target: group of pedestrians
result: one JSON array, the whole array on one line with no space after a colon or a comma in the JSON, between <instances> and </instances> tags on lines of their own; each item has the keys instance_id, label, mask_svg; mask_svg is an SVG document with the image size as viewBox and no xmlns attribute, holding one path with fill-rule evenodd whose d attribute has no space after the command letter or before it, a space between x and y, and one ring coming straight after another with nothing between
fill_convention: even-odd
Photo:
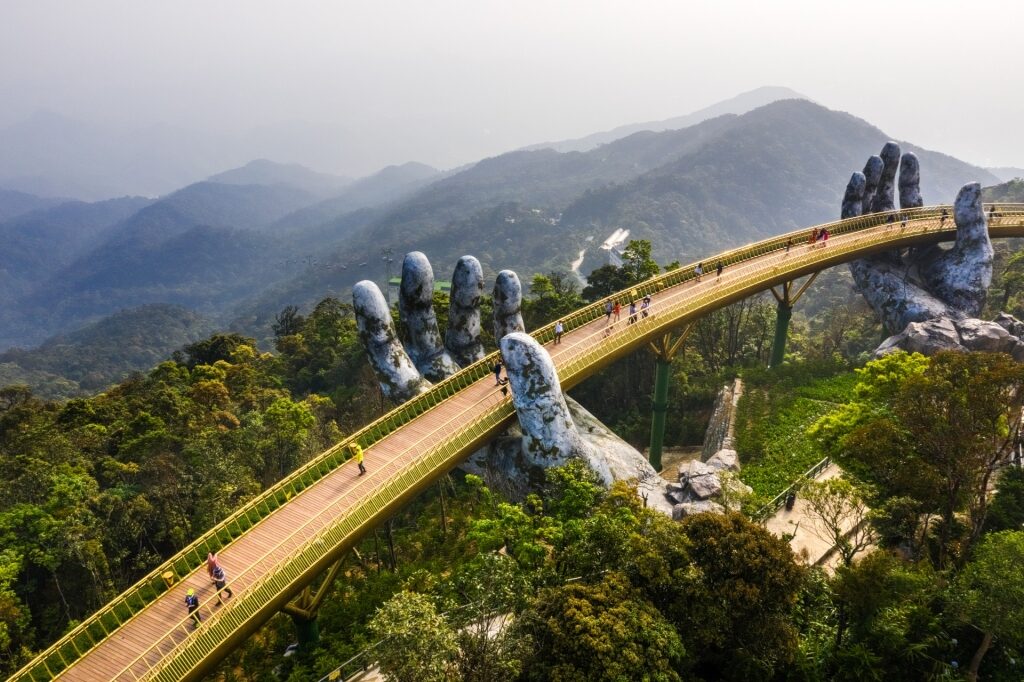
<instances>
[{"instance_id":1,"label":"group of pedestrians","mask_svg":"<svg viewBox=\"0 0 1024 682\"><path fill-rule=\"evenodd\" d=\"M699 262L694 268L695 281L700 283L704 272L703 262ZM716 277L720 278L724 269L724 264L722 261L718 261L715 267L716 273Z\"/></svg>"},{"instance_id":2,"label":"group of pedestrians","mask_svg":"<svg viewBox=\"0 0 1024 682\"><path fill-rule=\"evenodd\" d=\"M222 595L226 593L228 599L233 597L233 590L227 586L227 576L225 570L220 564L217 553L209 552L206 566L208 575L217 592L217 602L219 606L224 604ZM201 622L201 616L199 612L200 601L193 588L189 588L186 593L185 602L188 613L193 623L193 628L197 628Z\"/></svg>"},{"instance_id":3,"label":"group of pedestrians","mask_svg":"<svg viewBox=\"0 0 1024 682\"><path fill-rule=\"evenodd\" d=\"M826 228L813 228L808 241L809 247L813 248L819 241L822 247L827 246L827 242L831 232Z\"/></svg>"}]
</instances>

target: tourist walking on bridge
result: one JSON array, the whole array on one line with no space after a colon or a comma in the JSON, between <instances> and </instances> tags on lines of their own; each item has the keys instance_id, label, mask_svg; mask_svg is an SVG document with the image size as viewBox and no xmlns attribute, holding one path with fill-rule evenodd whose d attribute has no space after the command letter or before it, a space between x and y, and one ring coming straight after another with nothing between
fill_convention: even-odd
<instances>
[{"instance_id":1,"label":"tourist walking on bridge","mask_svg":"<svg viewBox=\"0 0 1024 682\"><path fill-rule=\"evenodd\" d=\"M357 441L349 444L349 449L353 456L356 462L360 472L358 475L361 476L366 473L366 468L363 462L364 458L363 448L361 446Z\"/></svg>"},{"instance_id":2,"label":"tourist walking on bridge","mask_svg":"<svg viewBox=\"0 0 1024 682\"><path fill-rule=\"evenodd\" d=\"M627 325L633 324L637 322L637 311L636 300L630 302L629 311L629 315Z\"/></svg>"},{"instance_id":3,"label":"tourist walking on bridge","mask_svg":"<svg viewBox=\"0 0 1024 682\"><path fill-rule=\"evenodd\" d=\"M198 612L199 604L199 599L195 594L194 589L189 588L186 595L185 600L189 615L190 615L193 621L193 629L197 628L201 622L201 618Z\"/></svg>"},{"instance_id":4,"label":"tourist walking on bridge","mask_svg":"<svg viewBox=\"0 0 1024 682\"><path fill-rule=\"evenodd\" d=\"M718 261L716 269L717 271L717 277L720 278L724 268L722 261Z\"/></svg>"},{"instance_id":5,"label":"tourist walking on bridge","mask_svg":"<svg viewBox=\"0 0 1024 682\"><path fill-rule=\"evenodd\" d=\"M503 379L501 376L502 364L500 360L495 362L492 368L496 381L496 385L503 386L508 383L508 378Z\"/></svg>"},{"instance_id":6,"label":"tourist walking on bridge","mask_svg":"<svg viewBox=\"0 0 1024 682\"><path fill-rule=\"evenodd\" d=\"M649 309L651 304L651 300L652 300L650 295L646 295L643 299L640 308L642 317L647 318L649 313Z\"/></svg>"},{"instance_id":7,"label":"tourist walking on bridge","mask_svg":"<svg viewBox=\"0 0 1024 682\"><path fill-rule=\"evenodd\" d=\"M218 604L223 604L221 596L223 592L227 593L228 598L233 597L233 591L226 584L226 574L223 568L219 563L216 553L208 553L207 564L207 569L208 573L217 590Z\"/></svg>"},{"instance_id":8,"label":"tourist walking on bridge","mask_svg":"<svg viewBox=\"0 0 1024 682\"><path fill-rule=\"evenodd\" d=\"M702 262L699 262L694 269L695 277L697 282L701 282L701 277L703 273Z\"/></svg>"},{"instance_id":9,"label":"tourist walking on bridge","mask_svg":"<svg viewBox=\"0 0 1024 682\"><path fill-rule=\"evenodd\" d=\"M621 307L620 303L616 300L613 307L614 323L617 323L620 319L621 311Z\"/></svg>"},{"instance_id":10,"label":"tourist walking on bridge","mask_svg":"<svg viewBox=\"0 0 1024 682\"><path fill-rule=\"evenodd\" d=\"M604 308L606 316L606 324L611 324L611 320L614 309L612 301L607 301Z\"/></svg>"},{"instance_id":11,"label":"tourist walking on bridge","mask_svg":"<svg viewBox=\"0 0 1024 682\"><path fill-rule=\"evenodd\" d=\"M558 320L556 323L554 330L555 335L554 342L556 345L560 343L561 338L564 332L564 327L562 321Z\"/></svg>"}]
</instances>

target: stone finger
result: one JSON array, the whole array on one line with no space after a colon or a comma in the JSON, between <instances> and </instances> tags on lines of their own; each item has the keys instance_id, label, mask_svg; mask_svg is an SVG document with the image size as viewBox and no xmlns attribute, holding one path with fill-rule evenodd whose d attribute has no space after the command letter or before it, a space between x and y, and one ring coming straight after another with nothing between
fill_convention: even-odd
<instances>
[{"instance_id":1,"label":"stone finger","mask_svg":"<svg viewBox=\"0 0 1024 682\"><path fill-rule=\"evenodd\" d=\"M900 161L900 148L897 143L890 141L885 144L880 155L882 166L878 181L871 204L871 213L890 211L895 209L894 196L895 180Z\"/></svg>"},{"instance_id":2,"label":"stone finger","mask_svg":"<svg viewBox=\"0 0 1024 682\"><path fill-rule=\"evenodd\" d=\"M903 154L900 164L899 181L899 193L900 207L904 209L915 208L923 206L923 201L920 191L920 165L916 156L912 151Z\"/></svg>"},{"instance_id":3,"label":"stone finger","mask_svg":"<svg viewBox=\"0 0 1024 682\"><path fill-rule=\"evenodd\" d=\"M385 396L390 400L401 403L425 391L430 387L430 383L424 380L403 348L396 334L389 307L376 284L364 279L353 286L353 302L359 336Z\"/></svg>"},{"instance_id":4,"label":"stone finger","mask_svg":"<svg viewBox=\"0 0 1024 682\"><path fill-rule=\"evenodd\" d=\"M443 347L433 305L434 275L427 257L422 252L409 252L403 260L399 302L400 314L408 332L407 348L409 356L422 375L432 381L438 381L456 372L458 367Z\"/></svg>"},{"instance_id":5,"label":"stone finger","mask_svg":"<svg viewBox=\"0 0 1024 682\"><path fill-rule=\"evenodd\" d=\"M859 172L854 172L847 186L842 203L841 212L841 218L844 219L856 217L861 215L862 211L865 188L866 184L865 175Z\"/></svg>"},{"instance_id":6,"label":"stone finger","mask_svg":"<svg viewBox=\"0 0 1024 682\"><path fill-rule=\"evenodd\" d=\"M445 347L456 362L464 367L484 357L484 351L481 339L480 304L483 288L483 275L481 265L475 257L466 255L458 260L453 274L447 330L445 337Z\"/></svg>"},{"instance_id":7,"label":"stone finger","mask_svg":"<svg viewBox=\"0 0 1024 682\"><path fill-rule=\"evenodd\" d=\"M957 230L954 246L946 251L936 250L933 258L919 265L931 290L951 307L973 317L980 315L986 301L988 288L991 284L994 253L982 204L981 183L974 182L963 186L957 195L954 206L954 218Z\"/></svg>"},{"instance_id":8,"label":"stone finger","mask_svg":"<svg viewBox=\"0 0 1024 682\"><path fill-rule=\"evenodd\" d=\"M520 281L516 273L510 270L502 270L497 276L493 291L493 320L495 341L500 342L507 334L515 332L524 332L525 328L521 314L522 298L522 289Z\"/></svg>"},{"instance_id":9,"label":"stone finger","mask_svg":"<svg viewBox=\"0 0 1024 682\"><path fill-rule=\"evenodd\" d=\"M881 158L877 156L871 156L866 163L863 172L865 179L865 185L862 203L862 214L867 214L871 213L875 194L879 184L884 164Z\"/></svg>"},{"instance_id":10,"label":"stone finger","mask_svg":"<svg viewBox=\"0 0 1024 682\"><path fill-rule=\"evenodd\" d=\"M613 478L605 461L593 456L580 436L561 391L557 373L549 355L539 343L523 332L511 332L501 339L500 346L523 436L522 445L523 454L531 464L545 468L562 465L573 458L583 458L607 484Z\"/></svg>"}]
</instances>

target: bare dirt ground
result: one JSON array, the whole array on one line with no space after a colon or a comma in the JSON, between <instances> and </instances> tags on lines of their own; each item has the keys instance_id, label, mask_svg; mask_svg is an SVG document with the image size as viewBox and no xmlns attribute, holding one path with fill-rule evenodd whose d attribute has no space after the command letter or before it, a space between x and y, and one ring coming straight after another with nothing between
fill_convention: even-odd
<instances>
[{"instance_id":1,"label":"bare dirt ground","mask_svg":"<svg viewBox=\"0 0 1024 682\"><path fill-rule=\"evenodd\" d=\"M695 459L699 459L701 455L702 446L678 446L676 447L664 448L662 456L663 469L660 473L662 477L666 480L674 482L678 482L678 468L681 463Z\"/></svg>"}]
</instances>

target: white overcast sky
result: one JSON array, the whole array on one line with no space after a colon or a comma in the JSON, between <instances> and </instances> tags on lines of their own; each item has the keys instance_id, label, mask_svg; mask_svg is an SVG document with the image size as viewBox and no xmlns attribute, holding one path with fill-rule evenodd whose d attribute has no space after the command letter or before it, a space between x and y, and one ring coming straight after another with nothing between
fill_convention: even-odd
<instances>
[{"instance_id":1,"label":"white overcast sky","mask_svg":"<svg viewBox=\"0 0 1024 682\"><path fill-rule=\"evenodd\" d=\"M222 133L243 131L284 122L390 132L407 141L410 154L435 154L418 160L446 167L535 142L576 137L627 123L678 116L761 85L786 85L831 108L849 111L897 137L980 164L1024 166L1024 88L1021 83L1024 1L1002 1L686 1L427 0L309 1L132 0L0 0L0 125L9 125L41 109L89 120L144 124L158 122Z\"/></svg>"}]
</instances>

